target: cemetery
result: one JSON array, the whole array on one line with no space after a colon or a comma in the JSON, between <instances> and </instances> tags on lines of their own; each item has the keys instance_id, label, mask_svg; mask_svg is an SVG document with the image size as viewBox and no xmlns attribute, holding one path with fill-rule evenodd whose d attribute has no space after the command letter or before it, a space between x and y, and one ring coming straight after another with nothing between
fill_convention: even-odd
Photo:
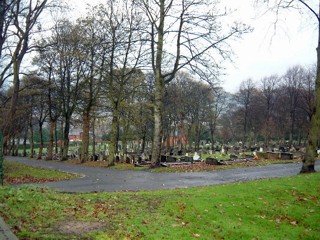
<instances>
[{"instance_id":1,"label":"cemetery","mask_svg":"<svg viewBox=\"0 0 320 240\"><path fill-rule=\"evenodd\" d=\"M295 161L300 162L302 159L306 148L290 148L281 146L265 148L256 146L252 147L227 145L221 145L211 150L204 144L198 151L194 151L194 149L187 149L183 150L176 148L163 148L160 157L160 167L172 167L187 166L191 169L194 165L196 169L198 165L207 166L235 165L247 163L249 165L255 165L255 164L268 159L270 164L273 161L277 162ZM126 153L123 153L120 141L118 153L115 158L115 164L125 164L134 166L138 168L141 167L145 168L151 166L151 151L147 150L142 153L132 149L139 149L139 145L133 148L134 144L129 144L126 149L127 149ZM90 155L87 165L96 166L107 166L109 151L108 143L100 143L97 147L99 151L98 154ZM80 164L80 156L79 151L72 147L70 153L68 156L69 161ZM45 153L41 159L46 159ZM58 156L55 160L59 160Z\"/></svg>"},{"instance_id":2,"label":"cemetery","mask_svg":"<svg viewBox=\"0 0 320 240\"><path fill-rule=\"evenodd\" d=\"M320 35L320 1L293 0L253 1L185 0L122 0L0 0L0 240L35 239L128 239L318 239L320 235L319 219L320 193L319 181L320 125ZM279 30L286 32L285 38Z\"/></svg>"}]
</instances>

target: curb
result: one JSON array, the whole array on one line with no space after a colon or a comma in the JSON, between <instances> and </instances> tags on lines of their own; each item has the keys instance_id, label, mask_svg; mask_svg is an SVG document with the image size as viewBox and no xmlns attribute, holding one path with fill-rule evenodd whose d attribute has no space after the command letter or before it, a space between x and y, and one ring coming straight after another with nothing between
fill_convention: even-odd
<instances>
[{"instance_id":1,"label":"curb","mask_svg":"<svg viewBox=\"0 0 320 240\"><path fill-rule=\"evenodd\" d=\"M13 234L11 230L6 223L5 223L1 217L0 218L0 239L3 240L18 240L18 238Z\"/></svg>"}]
</instances>

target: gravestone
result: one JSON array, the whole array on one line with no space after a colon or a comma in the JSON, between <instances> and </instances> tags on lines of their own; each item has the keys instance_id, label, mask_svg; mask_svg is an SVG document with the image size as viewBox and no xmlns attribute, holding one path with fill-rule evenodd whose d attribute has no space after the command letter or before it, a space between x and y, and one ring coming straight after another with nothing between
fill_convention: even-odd
<instances>
[{"instance_id":1,"label":"gravestone","mask_svg":"<svg viewBox=\"0 0 320 240\"><path fill-rule=\"evenodd\" d=\"M214 158L208 157L207 159L206 157L205 163L209 165L218 165L218 160Z\"/></svg>"},{"instance_id":2,"label":"gravestone","mask_svg":"<svg viewBox=\"0 0 320 240\"><path fill-rule=\"evenodd\" d=\"M267 159L280 159L280 153L278 152L267 152Z\"/></svg>"},{"instance_id":3,"label":"gravestone","mask_svg":"<svg viewBox=\"0 0 320 240\"><path fill-rule=\"evenodd\" d=\"M234 154L230 154L230 159L238 159L238 156Z\"/></svg>"},{"instance_id":4,"label":"gravestone","mask_svg":"<svg viewBox=\"0 0 320 240\"><path fill-rule=\"evenodd\" d=\"M225 152L225 150L223 146L221 149L221 154L224 154Z\"/></svg>"},{"instance_id":5,"label":"gravestone","mask_svg":"<svg viewBox=\"0 0 320 240\"><path fill-rule=\"evenodd\" d=\"M281 159L284 160L292 160L293 158L293 154L289 152L281 152Z\"/></svg>"},{"instance_id":6,"label":"gravestone","mask_svg":"<svg viewBox=\"0 0 320 240\"><path fill-rule=\"evenodd\" d=\"M168 156L166 161L169 162L176 162L177 160L177 158L172 156Z\"/></svg>"},{"instance_id":7,"label":"gravestone","mask_svg":"<svg viewBox=\"0 0 320 240\"><path fill-rule=\"evenodd\" d=\"M161 155L160 158L160 162L166 162L167 160L167 156L163 155Z\"/></svg>"},{"instance_id":8,"label":"gravestone","mask_svg":"<svg viewBox=\"0 0 320 240\"><path fill-rule=\"evenodd\" d=\"M200 159L200 157L197 152L195 152L193 158L194 161L199 161Z\"/></svg>"}]
</instances>

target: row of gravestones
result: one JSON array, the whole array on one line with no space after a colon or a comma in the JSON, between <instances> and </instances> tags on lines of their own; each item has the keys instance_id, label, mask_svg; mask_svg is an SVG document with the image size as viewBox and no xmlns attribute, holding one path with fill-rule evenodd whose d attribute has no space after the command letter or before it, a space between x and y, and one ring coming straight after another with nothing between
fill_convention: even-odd
<instances>
[{"instance_id":1,"label":"row of gravestones","mask_svg":"<svg viewBox=\"0 0 320 240\"><path fill-rule=\"evenodd\" d=\"M230 159L233 160L240 158L238 156L244 157L243 154L246 151L255 151L263 154L263 148L255 146L253 147L249 147L229 146L221 146L221 148L217 147L213 150L205 150L201 149L199 152L200 155L205 154L212 154L218 152L222 153L227 153L230 155ZM188 152L193 154L191 148L189 151L183 150L172 149L166 154L161 156L161 162L194 162L195 160L193 156L188 156ZM136 162L140 163L143 162L147 162L151 160L151 155L143 153L129 153L127 154L123 154L116 156L116 162L121 162L132 163ZM293 158L292 154L288 152L288 149L284 147L279 147L276 152L274 151L267 152L267 158L289 159ZM91 160L95 161L100 160L100 161L109 159L105 153L101 152L99 155L95 155L91 156ZM213 158L209 158L209 159L205 161L209 164L216 164L218 160ZM245 158L252 158L252 155L245 155ZM179 158L174 156L184 156Z\"/></svg>"}]
</instances>

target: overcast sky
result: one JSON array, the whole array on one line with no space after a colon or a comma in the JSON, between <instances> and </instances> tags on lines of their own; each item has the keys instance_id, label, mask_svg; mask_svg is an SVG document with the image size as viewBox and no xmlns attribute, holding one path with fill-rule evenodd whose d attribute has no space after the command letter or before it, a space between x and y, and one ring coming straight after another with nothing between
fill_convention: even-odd
<instances>
[{"instance_id":1,"label":"overcast sky","mask_svg":"<svg viewBox=\"0 0 320 240\"><path fill-rule=\"evenodd\" d=\"M285 12L280 18L276 29L274 29L274 24L275 18L272 13L264 14L262 9L254 9L250 4L251 1L241 1L227 0L232 3L238 10L238 16L254 28L253 32L244 36L242 40L233 45L233 49L235 53L234 64L228 64L226 73L224 86L226 90L233 92L238 91L241 81L251 78L257 82L262 78L274 74L283 75L289 67L299 64L303 66L310 66L316 62L316 54L317 32L315 22L310 15L301 16L297 11Z\"/></svg>"},{"instance_id":2,"label":"overcast sky","mask_svg":"<svg viewBox=\"0 0 320 240\"><path fill-rule=\"evenodd\" d=\"M222 3L229 7L238 10L233 13L234 20L241 20L254 28L253 32L243 36L242 40L233 43L232 48L235 54L233 58L233 63L225 64L226 69L225 74L227 75L221 77L224 82L222 85L228 92L236 92L239 88L241 82L251 77L257 83L264 77L274 74L282 75L290 67L299 64L303 66L310 66L316 62L316 50L317 34L315 22L310 15L306 15L302 16L297 12L293 10L282 14L277 25L277 30L274 29L274 17L271 13L263 14L263 9L257 9L252 7L252 0L223 0ZM103 2L103 0L68 0L77 10L81 9L85 12L86 3L94 4L98 2Z\"/></svg>"}]
</instances>

